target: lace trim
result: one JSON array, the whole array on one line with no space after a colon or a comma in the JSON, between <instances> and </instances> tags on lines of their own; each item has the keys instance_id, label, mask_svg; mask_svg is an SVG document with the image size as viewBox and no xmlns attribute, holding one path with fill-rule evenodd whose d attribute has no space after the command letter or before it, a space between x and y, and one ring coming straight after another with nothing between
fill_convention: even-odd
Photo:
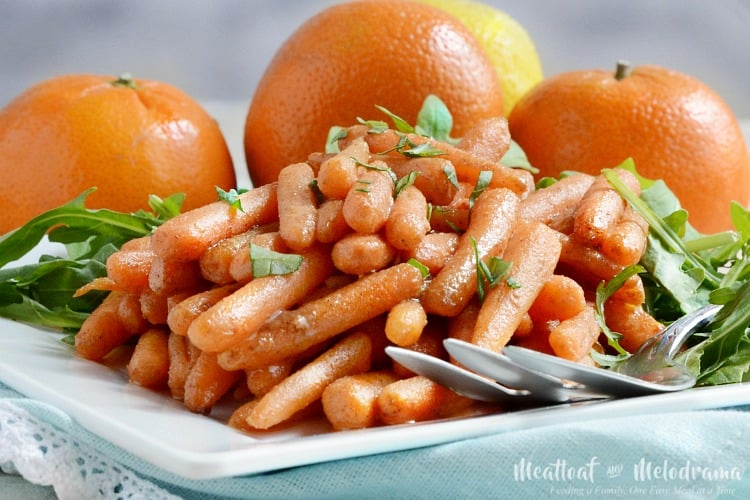
<instances>
[{"instance_id":1,"label":"lace trim","mask_svg":"<svg viewBox=\"0 0 750 500\"><path fill-rule=\"evenodd\" d=\"M19 474L32 483L52 486L60 499L174 499L178 498L146 480L140 478L132 471L113 461L86 444L78 441L69 434L37 418L31 413L7 400L0 400L0 469L6 473Z\"/></svg>"}]
</instances>

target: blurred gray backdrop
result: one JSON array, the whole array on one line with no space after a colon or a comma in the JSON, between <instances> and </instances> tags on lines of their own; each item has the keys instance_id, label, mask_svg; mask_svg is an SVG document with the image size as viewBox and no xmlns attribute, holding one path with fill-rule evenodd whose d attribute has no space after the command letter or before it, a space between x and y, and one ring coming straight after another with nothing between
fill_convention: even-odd
<instances>
[{"instance_id":1,"label":"blurred gray backdrop","mask_svg":"<svg viewBox=\"0 0 750 500\"><path fill-rule=\"evenodd\" d=\"M307 18L336 0L214 0L210 1L146 0L113 1L105 0L0 0L0 107L29 85L58 74L81 72L113 74L131 72L134 76L170 82L199 99L223 99L250 103L254 87L277 47ZM636 64L650 63L663 65L698 77L720 93L740 118L750 118L750 0L515 0L485 0L516 18L524 25L536 43L546 76L574 69L611 68L622 57Z\"/></svg>"}]
</instances>

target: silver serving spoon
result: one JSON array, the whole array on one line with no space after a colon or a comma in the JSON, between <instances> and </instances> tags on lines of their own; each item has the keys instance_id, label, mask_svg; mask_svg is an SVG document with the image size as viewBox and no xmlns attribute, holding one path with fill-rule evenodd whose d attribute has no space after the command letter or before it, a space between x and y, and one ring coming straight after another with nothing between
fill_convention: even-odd
<instances>
[{"instance_id":1,"label":"silver serving spoon","mask_svg":"<svg viewBox=\"0 0 750 500\"><path fill-rule=\"evenodd\" d=\"M519 383L518 387L509 387L442 359L416 351L388 345L385 350L390 357L415 373L422 375L446 387L463 396L480 401L496 403L510 402L541 403L571 403L603 398L599 395L592 395L589 391L565 387L559 379L534 373L517 366L509 369L518 369L520 374L517 379ZM525 375L537 382L530 384L539 386L539 391L529 390L524 385ZM541 388L540 380L545 380L550 386Z\"/></svg>"},{"instance_id":2,"label":"silver serving spoon","mask_svg":"<svg viewBox=\"0 0 750 500\"><path fill-rule=\"evenodd\" d=\"M504 355L461 340L449 338L444 340L443 344L450 355L460 363L472 371L512 388L522 388L528 390L537 398L552 402L569 402L573 400L599 398L603 396L587 392L586 388L551 375L532 370L514 362Z\"/></svg>"},{"instance_id":3,"label":"silver serving spoon","mask_svg":"<svg viewBox=\"0 0 750 500\"><path fill-rule=\"evenodd\" d=\"M660 333L650 339L636 352L612 370L586 366L550 355L516 346L505 346L502 352L512 361L529 369L582 384L592 391L613 396L624 397L683 390L692 387L695 383L695 377L683 366L676 363L673 358L690 335L707 324L714 318L721 306L709 305L690 313L675 321Z\"/></svg>"},{"instance_id":4,"label":"silver serving spoon","mask_svg":"<svg viewBox=\"0 0 750 500\"><path fill-rule=\"evenodd\" d=\"M531 396L529 391L509 388L439 358L416 351L393 346L387 346L384 351L393 359L415 373L422 375L446 387L463 396L480 401L495 403L518 401Z\"/></svg>"}]
</instances>

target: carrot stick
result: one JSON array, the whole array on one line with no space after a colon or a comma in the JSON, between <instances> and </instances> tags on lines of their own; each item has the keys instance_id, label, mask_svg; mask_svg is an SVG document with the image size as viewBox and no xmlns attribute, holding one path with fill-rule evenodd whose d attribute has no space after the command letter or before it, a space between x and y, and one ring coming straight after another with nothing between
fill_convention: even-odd
<instances>
[{"instance_id":1,"label":"carrot stick","mask_svg":"<svg viewBox=\"0 0 750 500\"><path fill-rule=\"evenodd\" d=\"M257 330L269 317L278 311L289 308L302 300L305 296L323 283L331 274L333 270L329 251L327 247L316 245L303 253L304 258L298 270L285 275L271 275L253 279L235 292L225 297L197 317L189 326L187 335L194 344L202 350L209 352L218 352L229 348Z\"/></svg>"},{"instance_id":2,"label":"carrot stick","mask_svg":"<svg viewBox=\"0 0 750 500\"><path fill-rule=\"evenodd\" d=\"M278 212L276 183L272 183L255 188L239 196L241 210L224 201L218 201L183 213L167 221L156 229L152 237L153 251L164 259L182 262L196 260L213 244L230 236L244 232L256 225L270 223L276 219Z\"/></svg>"},{"instance_id":3,"label":"carrot stick","mask_svg":"<svg viewBox=\"0 0 750 500\"><path fill-rule=\"evenodd\" d=\"M503 259L512 263L510 274L517 286L511 286L504 280L488 290L480 309L475 326L472 342L486 348L498 351L508 342L544 285L553 274L560 254L561 246L555 231L538 222L520 224L516 227L506 250L503 255Z\"/></svg>"},{"instance_id":4,"label":"carrot stick","mask_svg":"<svg viewBox=\"0 0 750 500\"><path fill-rule=\"evenodd\" d=\"M247 417L247 423L253 428L266 429L282 422L320 398L327 386L339 378L368 370L370 366L372 345L369 336L363 333L355 333L344 338L330 349L285 379L263 396Z\"/></svg>"},{"instance_id":5,"label":"carrot stick","mask_svg":"<svg viewBox=\"0 0 750 500\"><path fill-rule=\"evenodd\" d=\"M454 255L434 278L425 291L422 302L427 312L449 317L459 314L477 290L477 255L484 260L489 255L499 255L507 243L515 223L519 202L519 198L507 189L487 189L477 200L472 210L471 221L467 230L461 237Z\"/></svg>"},{"instance_id":6,"label":"carrot stick","mask_svg":"<svg viewBox=\"0 0 750 500\"><path fill-rule=\"evenodd\" d=\"M323 297L303 304L295 310L284 311L275 316L234 346L219 354L219 361L226 369L242 369L262 367L293 356L386 312L401 301L418 296L423 285L423 276L417 268L406 262L368 275L350 284L337 289Z\"/></svg>"}]
</instances>

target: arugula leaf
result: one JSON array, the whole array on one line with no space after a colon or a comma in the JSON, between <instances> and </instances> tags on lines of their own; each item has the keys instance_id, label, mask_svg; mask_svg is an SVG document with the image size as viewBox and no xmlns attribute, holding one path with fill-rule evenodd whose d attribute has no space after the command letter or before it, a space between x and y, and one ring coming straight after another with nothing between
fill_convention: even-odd
<instances>
[{"instance_id":1,"label":"arugula leaf","mask_svg":"<svg viewBox=\"0 0 750 500\"><path fill-rule=\"evenodd\" d=\"M142 211L131 214L127 214L106 209L86 209L84 203L86 197L96 189L92 188L62 206L44 213L34 218L23 226L5 235L0 238L0 268L5 265L22 257L35 247L48 232L50 241L69 242L76 240L82 241L89 238L99 238L100 244L111 243L117 246L131 239L149 234L156 227L162 223L164 219ZM175 200L170 197L165 203L165 207Z\"/></svg>"},{"instance_id":2,"label":"arugula leaf","mask_svg":"<svg viewBox=\"0 0 750 500\"><path fill-rule=\"evenodd\" d=\"M597 287L595 299L595 316L601 330L607 339L608 345L614 349L619 356L614 360L621 360L628 355L627 351L620 345L619 340L623 337L620 333L612 331L605 322L605 314L604 310L606 301L619 289L620 289L631 276L645 271L644 268L638 265L631 265L622 270L608 282L601 282ZM600 354L597 360L604 360Z\"/></svg>"},{"instance_id":3,"label":"arugula leaf","mask_svg":"<svg viewBox=\"0 0 750 500\"><path fill-rule=\"evenodd\" d=\"M644 218L649 225L648 246L640 262L649 272L645 280L654 285L647 290L650 311L660 317L671 317L690 312L708 303L708 294L721 285L721 274L698 253L690 251L685 242L700 236L687 222L686 214L682 210L677 199L662 181L650 181L639 176L643 189L640 197L631 191L619 178L613 169L604 169L602 173L623 198ZM619 166L637 174L632 159L628 159Z\"/></svg>"},{"instance_id":4,"label":"arugula leaf","mask_svg":"<svg viewBox=\"0 0 750 500\"><path fill-rule=\"evenodd\" d=\"M86 209L84 201L94 189L90 189L68 203L35 217L20 228L0 238L0 316L41 326L76 331L88 315L103 299L105 292L89 293L81 297L74 297L74 291L95 279L106 275L106 259L126 241L149 234L168 218L179 212L184 196L175 194L163 200L153 195L148 201L155 213L140 211L130 214L103 209ZM50 242L62 243L67 256L53 255L42 255L36 263L29 263L13 267L7 265L26 255L42 241L46 234Z\"/></svg>"},{"instance_id":5,"label":"arugula leaf","mask_svg":"<svg viewBox=\"0 0 750 500\"><path fill-rule=\"evenodd\" d=\"M711 330L706 339L692 347L681 356L691 370L697 375L699 385L713 385L722 383L739 382L747 380L750 375L750 336L748 327L750 323L750 282L745 282L740 288L732 301L724 305L710 326Z\"/></svg>"},{"instance_id":6,"label":"arugula leaf","mask_svg":"<svg viewBox=\"0 0 750 500\"><path fill-rule=\"evenodd\" d=\"M296 254L286 254L274 251L251 243L249 248L253 273L253 277L257 278L266 276L290 274L298 269L303 261L303 256Z\"/></svg>"}]
</instances>

